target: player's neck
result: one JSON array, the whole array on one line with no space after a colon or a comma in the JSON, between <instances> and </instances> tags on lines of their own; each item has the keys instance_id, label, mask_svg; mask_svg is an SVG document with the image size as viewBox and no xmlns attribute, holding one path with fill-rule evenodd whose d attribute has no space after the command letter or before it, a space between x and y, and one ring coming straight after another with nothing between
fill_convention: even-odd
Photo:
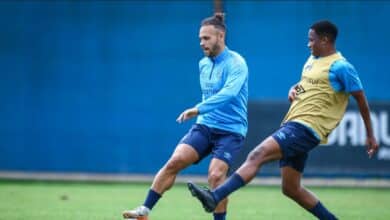
<instances>
[{"instance_id":1,"label":"player's neck","mask_svg":"<svg viewBox=\"0 0 390 220\"><path fill-rule=\"evenodd\" d=\"M212 57L214 58L218 57L225 49L225 45L222 45L220 46L218 51L216 51L215 55Z\"/></svg>"},{"instance_id":2,"label":"player's neck","mask_svg":"<svg viewBox=\"0 0 390 220\"><path fill-rule=\"evenodd\" d=\"M320 57L324 57L332 55L336 53L337 51L335 47L331 47L329 48L323 52L320 56Z\"/></svg>"}]
</instances>

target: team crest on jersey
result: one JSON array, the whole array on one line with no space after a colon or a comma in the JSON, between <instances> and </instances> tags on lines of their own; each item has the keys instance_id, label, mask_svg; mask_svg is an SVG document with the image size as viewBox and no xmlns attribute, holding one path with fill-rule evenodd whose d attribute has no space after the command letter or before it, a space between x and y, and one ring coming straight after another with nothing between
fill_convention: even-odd
<instances>
[{"instance_id":1,"label":"team crest on jersey","mask_svg":"<svg viewBox=\"0 0 390 220\"><path fill-rule=\"evenodd\" d=\"M313 64L311 63L306 65L305 64L304 71L310 71L312 68Z\"/></svg>"}]
</instances>

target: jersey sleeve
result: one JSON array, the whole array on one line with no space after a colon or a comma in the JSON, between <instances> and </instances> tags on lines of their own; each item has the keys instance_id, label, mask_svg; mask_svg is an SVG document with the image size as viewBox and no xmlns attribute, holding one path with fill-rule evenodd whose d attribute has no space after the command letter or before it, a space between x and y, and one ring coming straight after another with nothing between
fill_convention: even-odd
<instances>
[{"instance_id":1,"label":"jersey sleeve","mask_svg":"<svg viewBox=\"0 0 390 220\"><path fill-rule=\"evenodd\" d=\"M338 60L333 63L330 69L329 78L331 84L334 90L337 91L341 92L342 91L350 93L351 92L363 90L363 87L361 81L357 72L355 68L348 61L344 60Z\"/></svg>"}]
</instances>

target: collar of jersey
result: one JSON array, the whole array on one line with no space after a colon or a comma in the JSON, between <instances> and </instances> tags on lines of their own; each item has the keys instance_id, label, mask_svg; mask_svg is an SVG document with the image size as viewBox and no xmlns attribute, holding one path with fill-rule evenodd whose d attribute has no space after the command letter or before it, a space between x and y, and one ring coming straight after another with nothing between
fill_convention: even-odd
<instances>
[{"instance_id":1,"label":"collar of jersey","mask_svg":"<svg viewBox=\"0 0 390 220\"><path fill-rule=\"evenodd\" d=\"M225 48L220 54L215 57L212 57L211 60L216 63L218 63L225 59L227 57L228 53L228 48L226 45Z\"/></svg>"},{"instance_id":2,"label":"collar of jersey","mask_svg":"<svg viewBox=\"0 0 390 220\"><path fill-rule=\"evenodd\" d=\"M335 54L342 54L338 51L336 51L336 53L326 56L316 56L312 55L313 59L316 59L317 60L322 58L331 56Z\"/></svg>"}]
</instances>

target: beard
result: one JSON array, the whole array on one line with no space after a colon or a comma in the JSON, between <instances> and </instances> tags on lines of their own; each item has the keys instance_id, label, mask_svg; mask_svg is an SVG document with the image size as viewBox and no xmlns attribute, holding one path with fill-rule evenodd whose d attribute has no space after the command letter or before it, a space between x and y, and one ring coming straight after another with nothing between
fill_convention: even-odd
<instances>
[{"instance_id":1,"label":"beard","mask_svg":"<svg viewBox=\"0 0 390 220\"><path fill-rule=\"evenodd\" d=\"M215 57L219 53L221 48L218 41L210 48L209 52L208 57Z\"/></svg>"}]
</instances>

